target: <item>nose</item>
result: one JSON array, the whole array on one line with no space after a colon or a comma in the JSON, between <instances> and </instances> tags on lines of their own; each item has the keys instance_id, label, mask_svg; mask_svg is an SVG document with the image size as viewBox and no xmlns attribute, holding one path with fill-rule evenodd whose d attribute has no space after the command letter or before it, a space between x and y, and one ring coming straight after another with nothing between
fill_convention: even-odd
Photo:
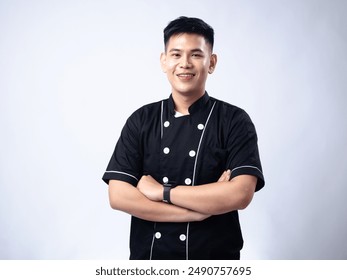
<instances>
[{"instance_id":1,"label":"nose","mask_svg":"<svg viewBox=\"0 0 347 280\"><path fill-rule=\"evenodd\" d=\"M180 66L182 68L190 68L192 65L190 60L190 56L186 55L184 55L181 57Z\"/></svg>"}]
</instances>

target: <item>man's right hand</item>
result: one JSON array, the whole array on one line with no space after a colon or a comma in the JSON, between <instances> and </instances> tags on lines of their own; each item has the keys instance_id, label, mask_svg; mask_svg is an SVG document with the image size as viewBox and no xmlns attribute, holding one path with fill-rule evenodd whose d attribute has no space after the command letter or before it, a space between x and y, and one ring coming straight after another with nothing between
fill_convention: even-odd
<instances>
[{"instance_id":1,"label":"man's right hand","mask_svg":"<svg viewBox=\"0 0 347 280\"><path fill-rule=\"evenodd\" d=\"M230 170L227 170L223 172L218 181L219 182L225 182L230 180L231 172Z\"/></svg>"}]
</instances>

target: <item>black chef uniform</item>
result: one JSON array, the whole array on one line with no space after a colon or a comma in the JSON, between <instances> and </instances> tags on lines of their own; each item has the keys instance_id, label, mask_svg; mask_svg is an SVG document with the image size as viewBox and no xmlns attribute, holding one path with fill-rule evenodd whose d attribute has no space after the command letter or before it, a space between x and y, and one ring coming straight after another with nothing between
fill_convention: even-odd
<instances>
[{"instance_id":1,"label":"black chef uniform","mask_svg":"<svg viewBox=\"0 0 347 280\"><path fill-rule=\"evenodd\" d=\"M189 107L189 115L177 117L172 96L165 100L144 106L133 113L127 120L103 178L106 183L111 179L125 181L136 187L138 182L142 175L150 175L160 183L196 186L216 182L224 170L231 169L231 178L244 174L252 175L258 177L256 192L264 186L264 179L258 152L257 137L254 125L248 115L242 109L211 97L207 93ZM238 258L243 242L237 210L228 213L212 216L200 222L171 223L167 222L152 222L132 217L130 239L130 259L231 259Z\"/></svg>"}]
</instances>

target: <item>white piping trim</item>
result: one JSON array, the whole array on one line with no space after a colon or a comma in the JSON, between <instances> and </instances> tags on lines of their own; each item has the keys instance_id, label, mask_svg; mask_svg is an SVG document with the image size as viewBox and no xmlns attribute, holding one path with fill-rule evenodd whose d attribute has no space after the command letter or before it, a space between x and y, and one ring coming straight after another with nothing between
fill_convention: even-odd
<instances>
[{"instance_id":1,"label":"white piping trim","mask_svg":"<svg viewBox=\"0 0 347 280\"><path fill-rule=\"evenodd\" d=\"M204 127L202 134L200 138L199 144L198 147L196 154L196 156L195 160L193 173L192 186L196 185L195 184L195 177L197 161L200 149L201 144L204 134L205 131L211 115L214 109L214 107L216 103L216 101L215 101L211 109L205 124Z\"/></svg>"},{"instance_id":2,"label":"white piping trim","mask_svg":"<svg viewBox=\"0 0 347 280\"><path fill-rule=\"evenodd\" d=\"M137 181L139 181L136 177L130 174L124 172L118 171L105 171L105 173L116 173L126 175L133 178Z\"/></svg>"},{"instance_id":3,"label":"white piping trim","mask_svg":"<svg viewBox=\"0 0 347 280\"><path fill-rule=\"evenodd\" d=\"M151 246L150 251L150 258L148 259L152 260L153 247L154 247L155 234L156 222L154 224L153 230L153 234Z\"/></svg>"},{"instance_id":4,"label":"white piping trim","mask_svg":"<svg viewBox=\"0 0 347 280\"><path fill-rule=\"evenodd\" d=\"M232 170L231 169L231 173L236 170L242 168L251 168L256 169L262 174L263 174L261 170L257 167L253 166L245 165L246 166L241 166L237 167Z\"/></svg>"},{"instance_id":5,"label":"white piping trim","mask_svg":"<svg viewBox=\"0 0 347 280\"><path fill-rule=\"evenodd\" d=\"M163 100L161 103L161 140L163 137Z\"/></svg>"},{"instance_id":6,"label":"white piping trim","mask_svg":"<svg viewBox=\"0 0 347 280\"><path fill-rule=\"evenodd\" d=\"M200 149L200 148L204 134L205 131L211 115L214 109L216 102L217 101L215 101L211 109L207 119L205 123L203 131L201 136L196 154L193 173L192 186L196 185L195 184L195 180L197 161L198 157ZM189 258L188 256L189 250L189 241L188 243L189 237L189 228L190 224L189 221L187 225L186 238L186 260L190 259Z\"/></svg>"},{"instance_id":7,"label":"white piping trim","mask_svg":"<svg viewBox=\"0 0 347 280\"><path fill-rule=\"evenodd\" d=\"M153 248L154 247L155 235L156 222L154 222L153 231L153 235L151 244L150 253L150 258L148 259L152 260ZM162 101L161 104L161 117L160 115L161 122L160 126L161 132L161 140L163 137L163 107L164 101Z\"/></svg>"},{"instance_id":8,"label":"white piping trim","mask_svg":"<svg viewBox=\"0 0 347 280\"><path fill-rule=\"evenodd\" d=\"M186 238L186 260L189 260L189 253L188 255L189 251L189 245L188 247L189 243L188 241L189 237L189 229L190 223L189 221L187 225Z\"/></svg>"}]
</instances>

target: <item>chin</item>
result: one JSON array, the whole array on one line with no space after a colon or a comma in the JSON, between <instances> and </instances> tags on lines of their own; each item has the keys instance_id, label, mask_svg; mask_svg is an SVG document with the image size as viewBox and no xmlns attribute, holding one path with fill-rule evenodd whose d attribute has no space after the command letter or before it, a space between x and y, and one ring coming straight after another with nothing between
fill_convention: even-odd
<instances>
[{"instance_id":1,"label":"chin","mask_svg":"<svg viewBox=\"0 0 347 280\"><path fill-rule=\"evenodd\" d=\"M185 91L180 90L176 90L177 94L185 96L190 96L195 95L195 92L191 90L183 90Z\"/></svg>"},{"instance_id":2,"label":"chin","mask_svg":"<svg viewBox=\"0 0 347 280\"><path fill-rule=\"evenodd\" d=\"M199 90L199 89L192 87L175 87L177 88L173 88L175 92L176 92L183 95L189 95L193 94L200 91Z\"/></svg>"},{"instance_id":3,"label":"chin","mask_svg":"<svg viewBox=\"0 0 347 280\"><path fill-rule=\"evenodd\" d=\"M178 93L185 96L193 96L200 95L202 91L203 92L205 92L201 89L197 89L195 88L193 89L177 90Z\"/></svg>"}]
</instances>

